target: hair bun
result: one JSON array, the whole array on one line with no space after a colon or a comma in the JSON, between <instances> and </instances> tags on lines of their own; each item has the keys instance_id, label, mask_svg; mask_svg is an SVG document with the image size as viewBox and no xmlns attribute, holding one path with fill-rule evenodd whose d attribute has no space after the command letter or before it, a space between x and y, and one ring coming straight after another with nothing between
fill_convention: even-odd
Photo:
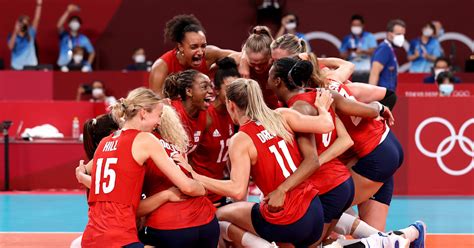
<instances>
[{"instance_id":1,"label":"hair bun","mask_svg":"<svg viewBox=\"0 0 474 248\"><path fill-rule=\"evenodd\" d=\"M271 33L268 27L264 26L255 26L252 30L252 34L261 35L265 35L271 37Z\"/></svg>"}]
</instances>

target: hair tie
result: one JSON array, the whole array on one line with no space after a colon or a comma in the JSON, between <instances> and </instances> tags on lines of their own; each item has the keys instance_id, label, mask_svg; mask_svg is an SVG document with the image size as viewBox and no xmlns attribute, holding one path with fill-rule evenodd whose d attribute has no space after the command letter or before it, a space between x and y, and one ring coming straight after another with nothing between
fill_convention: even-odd
<instances>
[{"instance_id":1,"label":"hair tie","mask_svg":"<svg viewBox=\"0 0 474 248\"><path fill-rule=\"evenodd\" d=\"M287 77L289 82L295 85L296 85L296 84L293 79L291 75L291 74L293 70L296 66L296 63L290 70L288 73Z\"/></svg>"},{"instance_id":2,"label":"hair tie","mask_svg":"<svg viewBox=\"0 0 474 248\"><path fill-rule=\"evenodd\" d=\"M127 106L124 101L126 100L124 98L120 98L119 100L121 104L121 106L125 109L127 109Z\"/></svg>"},{"instance_id":3,"label":"hair tie","mask_svg":"<svg viewBox=\"0 0 474 248\"><path fill-rule=\"evenodd\" d=\"M94 118L92 120L92 125L96 125L97 124L97 120L98 119Z\"/></svg>"}]
</instances>

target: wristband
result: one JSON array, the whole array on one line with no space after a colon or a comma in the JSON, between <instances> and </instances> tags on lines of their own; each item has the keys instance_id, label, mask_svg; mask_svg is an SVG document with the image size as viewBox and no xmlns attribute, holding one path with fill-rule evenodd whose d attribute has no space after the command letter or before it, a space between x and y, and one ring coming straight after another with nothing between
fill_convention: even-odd
<instances>
[{"instance_id":1,"label":"wristband","mask_svg":"<svg viewBox=\"0 0 474 248\"><path fill-rule=\"evenodd\" d=\"M379 116L382 116L385 110L385 106L378 102L375 102L378 104L379 108Z\"/></svg>"}]
</instances>

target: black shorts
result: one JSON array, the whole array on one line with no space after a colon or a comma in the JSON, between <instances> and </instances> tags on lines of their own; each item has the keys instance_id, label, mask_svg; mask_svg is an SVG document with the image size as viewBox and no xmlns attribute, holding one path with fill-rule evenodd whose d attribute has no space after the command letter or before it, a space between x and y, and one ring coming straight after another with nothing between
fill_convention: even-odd
<instances>
[{"instance_id":1,"label":"black shorts","mask_svg":"<svg viewBox=\"0 0 474 248\"><path fill-rule=\"evenodd\" d=\"M144 248L144 244L139 242L136 242L123 246L123 248Z\"/></svg>"},{"instance_id":2,"label":"black shorts","mask_svg":"<svg viewBox=\"0 0 474 248\"><path fill-rule=\"evenodd\" d=\"M390 206L391 200L393 195L394 187L394 181L393 176L386 181L384 183L379 190L375 193L373 197L369 198L371 199L387 205Z\"/></svg>"},{"instance_id":3,"label":"black shorts","mask_svg":"<svg viewBox=\"0 0 474 248\"><path fill-rule=\"evenodd\" d=\"M220 232L219 225L216 217L210 223L195 227L186 228L171 230L160 230L148 227L145 227L139 234L140 240L147 245L151 245L162 248L186 247L187 248L215 248L218 244Z\"/></svg>"},{"instance_id":4,"label":"black shorts","mask_svg":"<svg viewBox=\"0 0 474 248\"><path fill-rule=\"evenodd\" d=\"M403 161L404 155L402 148L398 140L390 130L387 136L384 141L380 144L370 153L364 157L359 159L357 163L351 169L358 174L367 178L373 181L380 182L384 182L388 180L396 171L401 165Z\"/></svg>"},{"instance_id":5,"label":"black shorts","mask_svg":"<svg viewBox=\"0 0 474 248\"><path fill-rule=\"evenodd\" d=\"M317 195L311 202L305 214L300 219L293 223L285 225L278 225L267 222L260 213L260 204L255 204L252 208L251 213L252 223L255 230L260 237L270 242L292 243L296 247L306 247L318 241L321 236L323 229L323 210L321 202Z\"/></svg>"},{"instance_id":6,"label":"black shorts","mask_svg":"<svg viewBox=\"0 0 474 248\"><path fill-rule=\"evenodd\" d=\"M352 177L351 177L345 181L335 188L326 193L319 196L324 210L324 223L331 223L333 219L334 221L340 218L346 209L347 209L351 206L354 196L355 191L354 183Z\"/></svg>"}]
</instances>

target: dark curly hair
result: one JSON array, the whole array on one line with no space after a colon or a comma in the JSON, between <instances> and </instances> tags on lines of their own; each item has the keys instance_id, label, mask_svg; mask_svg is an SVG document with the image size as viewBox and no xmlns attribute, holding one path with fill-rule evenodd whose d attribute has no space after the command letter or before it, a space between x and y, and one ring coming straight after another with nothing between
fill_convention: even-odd
<instances>
[{"instance_id":1,"label":"dark curly hair","mask_svg":"<svg viewBox=\"0 0 474 248\"><path fill-rule=\"evenodd\" d=\"M167 40L174 42L180 43L184 39L185 33L190 32L200 32L198 31L206 32L202 26L200 21L193 15L188 15L184 14L175 16L167 22L164 31L165 42Z\"/></svg>"}]
</instances>

